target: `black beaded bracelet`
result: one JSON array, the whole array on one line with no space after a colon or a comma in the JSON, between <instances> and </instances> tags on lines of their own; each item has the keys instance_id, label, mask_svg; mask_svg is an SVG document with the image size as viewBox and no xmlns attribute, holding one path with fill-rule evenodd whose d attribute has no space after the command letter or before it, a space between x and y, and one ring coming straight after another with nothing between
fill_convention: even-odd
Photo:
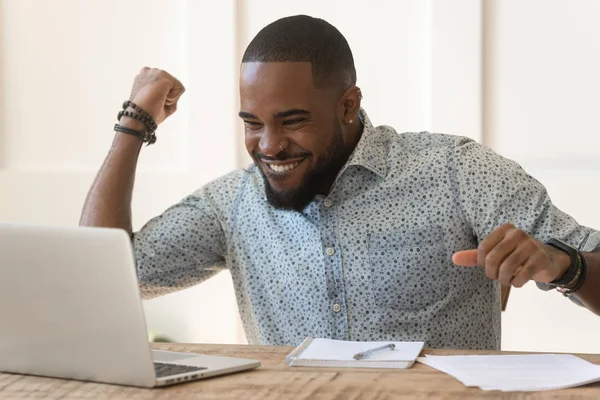
<instances>
[{"instance_id":1,"label":"black beaded bracelet","mask_svg":"<svg viewBox=\"0 0 600 400\"><path fill-rule=\"evenodd\" d=\"M153 118L145 111L140 107L136 104L131 101L127 100L122 104L123 110L125 110L129 107L131 107L138 113L148 120L153 127L155 128L151 130L156 130L157 125Z\"/></svg>"},{"instance_id":2,"label":"black beaded bracelet","mask_svg":"<svg viewBox=\"0 0 600 400\"><path fill-rule=\"evenodd\" d=\"M118 116L118 122L124 116L130 117L139 121L143 123L147 129L148 131L152 132L156 131L157 127L153 120L149 117L148 117L125 110L121 111L119 111Z\"/></svg>"},{"instance_id":3,"label":"black beaded bracelet","mask_svg":"<svg viewBox=\"0 0 600 400\"><path fill-rule=\"evenodd\" d=\"M142 141L148 145L153 144L157 141L156 135L152 132L145 132L139 131L122 126L118 124L115 124L114 129L116 132L120 132L130 134L137 137L142 140Z\"/></svg>"}]
</instances>

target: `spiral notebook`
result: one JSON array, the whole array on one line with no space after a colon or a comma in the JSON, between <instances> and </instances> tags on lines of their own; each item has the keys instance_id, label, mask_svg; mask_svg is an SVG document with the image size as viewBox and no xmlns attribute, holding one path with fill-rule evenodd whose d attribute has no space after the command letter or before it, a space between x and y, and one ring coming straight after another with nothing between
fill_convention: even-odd
<instances>
[{"instance_id":1,"label":"spiral notebook","mask_svg":"<svg viewBox=\"0 0 600 400\"><path fill-rule=\"evenodd\" d=\"M347 341L307 337L303 342L286 357L286 363L290 366L345 367L362 368L393 368L398 369L409 368L413 365L423 348L425 342L405 342L383 341L365 342ZM377 352L364 359L355 360L353 355L393 343L396 347L392 350Z\"/></svg>"}]
</instances>

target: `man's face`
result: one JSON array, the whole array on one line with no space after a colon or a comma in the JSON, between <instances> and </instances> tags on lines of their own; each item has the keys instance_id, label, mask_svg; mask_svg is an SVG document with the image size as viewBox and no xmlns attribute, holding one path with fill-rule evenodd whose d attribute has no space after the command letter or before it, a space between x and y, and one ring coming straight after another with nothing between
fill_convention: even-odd
<instances>
[{"instance_id":1,"label":"man's face","mask_svg":"<svg viewBox=\"0 0 600 400\"><path fill-rule=\"evenodd\" d=\"M244 63L241 68L240 83L241 116L245 125L245 144L248 152L262 173L265 183L267 198L274 207L302 211L318 193L326 193L350 153L344 143L341 122L338 117L336 93L332 90L320 90L313 87L311 64L307 62L278 62L274 63Z\"/></svg>"}]
</instances>

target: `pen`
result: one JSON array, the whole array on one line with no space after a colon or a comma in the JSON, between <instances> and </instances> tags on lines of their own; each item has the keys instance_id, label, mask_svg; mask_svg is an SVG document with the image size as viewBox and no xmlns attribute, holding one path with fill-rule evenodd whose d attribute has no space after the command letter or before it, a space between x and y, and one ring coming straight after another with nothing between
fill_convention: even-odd
<instances>
[{"instance_id":1,"label":"pen","mask_svg":"<svg viewBox=\"0 0 600 400\"><path fill-rule=\"evenodd\" d=\"M386 345L385 345L375 348L362 352L358 353L353 356L354 359L359 360L366 358L377 352L383 351L394 350L395 348L395 344L391 343Z\"/></svg>"}]
</instances>

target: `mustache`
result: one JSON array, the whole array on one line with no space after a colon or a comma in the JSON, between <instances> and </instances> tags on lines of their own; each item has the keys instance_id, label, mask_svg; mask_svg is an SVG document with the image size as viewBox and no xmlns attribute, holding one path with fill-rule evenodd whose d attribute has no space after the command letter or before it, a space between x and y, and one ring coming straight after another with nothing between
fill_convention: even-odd
<instances>
[{"instance_id":1,"label":"mustache","mask_svg":"<svg viewBox=\"0 0 600 400\"><path fill-rule=\"evenodd\" d=\"M297 153L292 153L282 152L278 153L275 157L267 156L259 151L253 152L253 156L256 160L273 161L284 161L290 159L296 159L311 156L311 153L307 152Z\"/></svg>"}]
</instances>

